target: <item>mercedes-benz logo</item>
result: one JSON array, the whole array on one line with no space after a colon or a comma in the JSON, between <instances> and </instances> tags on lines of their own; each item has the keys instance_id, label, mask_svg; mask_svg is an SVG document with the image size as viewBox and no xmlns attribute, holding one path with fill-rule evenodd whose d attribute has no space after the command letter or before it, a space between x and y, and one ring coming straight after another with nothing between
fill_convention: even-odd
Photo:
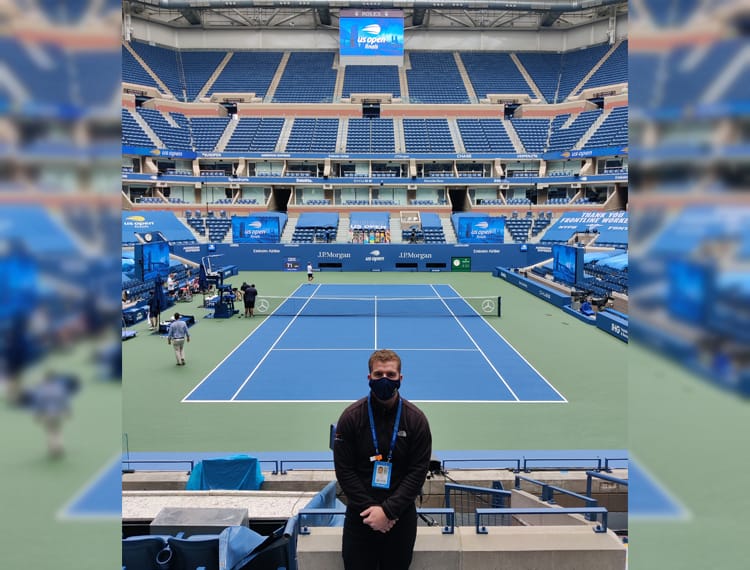
<instances>
[{"instance_id":1,"label":"mercedes-benz logo","mask_svg":"<svg viewBox=\"0 0 750 570\"><path fill-rule=\"evenodd\" d=\"M483 312L488 313L493 312L495 308L495 304L493 300L489 299L487 299L482 301L481 306Z\"/></svg>"},{"instance_id":2,"label":"mercedes-benz logo","mask_svg":"<svg viewBox=\"0 0 750 570\"><path fill-rule=\"evenodd\" d=\"M260 299L257 304L256 308L259 313L265 313L269 311L270 306L269 302L265 299Z\"/></svg>"}]
</instances>

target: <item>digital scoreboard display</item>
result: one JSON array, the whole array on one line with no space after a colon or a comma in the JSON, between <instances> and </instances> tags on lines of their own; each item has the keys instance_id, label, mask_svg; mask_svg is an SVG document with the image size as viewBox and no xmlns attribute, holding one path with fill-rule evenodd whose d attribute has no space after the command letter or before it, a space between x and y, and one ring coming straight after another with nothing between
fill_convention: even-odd
<instances>
[{"instance_id":1,"label":"digital scoreboard display","mask_svg":"<svg viewBox=\"0 0 750 570\"><path fill-rule=\"evenodd\" d=\"M345 65L402 65L404 49L404 19L402 10L341 10L339 22L340 38L340 64Z\"/></svg>"}]
</instances>

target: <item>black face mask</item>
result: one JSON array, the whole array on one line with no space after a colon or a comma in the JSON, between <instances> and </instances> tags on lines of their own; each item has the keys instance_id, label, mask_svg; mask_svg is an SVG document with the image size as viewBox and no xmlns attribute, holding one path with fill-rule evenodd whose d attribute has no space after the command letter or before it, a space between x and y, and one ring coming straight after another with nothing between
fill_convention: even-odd
<instances>
[{"instance_id":1,"label":"black face mask","mask_svg":"<svg viewBox=\"0 0 750 570\"><path fill-rule=\"evenodd\" d=\"M400 386L400 381L387 379L387 376L379 379L370 379L369 386L378 400L385 401L391 399Z\"/></svg>"}]
</instances>

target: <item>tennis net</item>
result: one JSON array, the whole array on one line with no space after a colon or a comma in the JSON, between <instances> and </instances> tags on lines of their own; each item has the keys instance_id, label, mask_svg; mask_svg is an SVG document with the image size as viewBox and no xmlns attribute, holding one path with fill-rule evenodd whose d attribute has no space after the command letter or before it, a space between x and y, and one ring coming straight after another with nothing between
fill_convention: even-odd
<instances>
[{"instance_id":1,"label":"tennis net","mask_svg":"<svg viewBox=\"0 0 750 570\"><path fill-rule=\"evenodd\" d=\"M339 297L322 296L310 297L299 297L263 296L256 299L255 314L281 316L326 316L423 317L431 316L444 317L485 317L498 315L498 296L468 297Z\"/></svg>"}]
</instances>

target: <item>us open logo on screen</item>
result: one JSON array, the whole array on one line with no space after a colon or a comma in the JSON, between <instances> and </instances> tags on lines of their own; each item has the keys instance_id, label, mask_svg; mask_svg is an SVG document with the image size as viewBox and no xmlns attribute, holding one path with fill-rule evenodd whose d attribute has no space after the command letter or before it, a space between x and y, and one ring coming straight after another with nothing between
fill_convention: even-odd
<instances>
[{"instance_id":1,"label":"us open logo on screen","mask_svg":"<svg viewBox=\"0 0 750 570\"><path fill-rule=\"evenodd\" d=\"M381 251L376 249L369 252L369 256L365 257L365 261L370 262L380 262L385 260L385 256L381 256Z\"/></svg>"},{"instance_id":2,"label":"us open logo on screen","mask_svg":"<svg viewBox=\"0 0 750 570\"><path fill-rule=\"evenodd\" d=\"M379 44L385 44L389 42L389 38L385 35L381 35L382 29L380 25L376 23L372 23L367 25L360 29L360 32L357 37L357 44L362 48L377 50Z\"/></svg>"}]
</instances>

